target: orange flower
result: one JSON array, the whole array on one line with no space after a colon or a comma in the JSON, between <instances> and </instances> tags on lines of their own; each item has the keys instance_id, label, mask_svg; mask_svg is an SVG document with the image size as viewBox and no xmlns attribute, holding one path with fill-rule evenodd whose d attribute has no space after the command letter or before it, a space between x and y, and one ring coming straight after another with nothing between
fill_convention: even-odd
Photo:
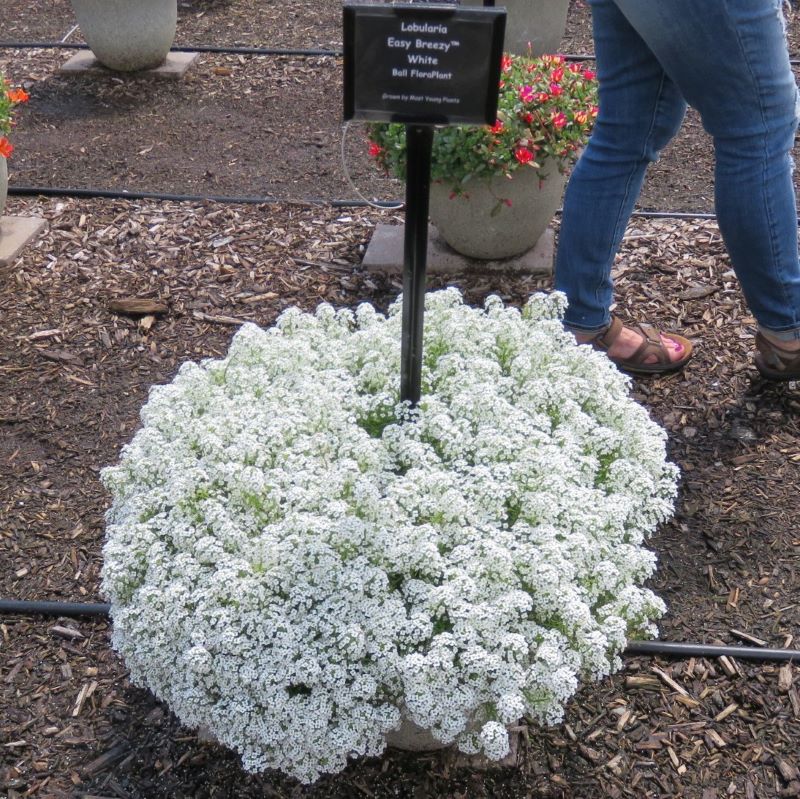
<instances>
[{"instance_id":1,"label":"orange flower","mask_svg":"<svg viewBox=\"0 0 800 799\"><path fill-rule=\"evenodd\" d=\"M7 93L8 99L13 103L22 103L28 101L30 96L24 89L17 89L15 90L9 90Z\"/></svg>"},{"instance_id":2,"label":"orange flower","mask_svg":"<svg viewBox=\"0 0 800 799\"><path fill-rule=\"evenodd\" d=\"M8 158L11 154L14 148L6 137L0 137L0 157Z\"/></svg>"}]
</instances>

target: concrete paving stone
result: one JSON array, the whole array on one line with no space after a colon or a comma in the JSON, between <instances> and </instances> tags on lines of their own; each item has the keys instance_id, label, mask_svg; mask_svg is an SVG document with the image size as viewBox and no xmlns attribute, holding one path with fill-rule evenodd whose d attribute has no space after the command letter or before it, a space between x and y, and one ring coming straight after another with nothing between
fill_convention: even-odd
<instances>
[{"instance_id":1,"label":"concrete paving stone","mask_svg":"<svg viewBox=\"0 0 800 799\"><path fill-rule=\"evenodd\" d=\"M143 70L137 72L121 73L107 68L98 61L90 50L80 50L64 64L59 68L59 74L66 75L85 74L119 76L125 74L138 77L152 77L177 80L183 77L200 53L195 52L170 52L163 64L155 69Z\"/></svg>"},{"instance_id":2,"label":"concrete paving stone","mask_svg":"<svg viewBox=\"0 0 800 799\"><path fill-rule=\"evenodd\" d=\"M454 251L439 235L435 227L430 224L428 233L427 273L432 274L443 274L480 271L485 272L508 272L547 275L553 273L554 241L554 231L548 228L533 248L520 256L499 260L487 260L468 258ZM402 272L404 247L404 225L378 224L374 231L363 260L364 269L377 272Z\"/></svg>"},{"instance_id":3,"label":"concrete paving stone","mask_svg":"<svg viewBox=\"0 0 800 799\"><path fill-rule=\"evenodd\" d=\"M38 236L45 226L46 222L42 217L22 217L2 216L0 220L0 267L6 267L14 261L25 246Z\"/></svg>"}]
</instances>

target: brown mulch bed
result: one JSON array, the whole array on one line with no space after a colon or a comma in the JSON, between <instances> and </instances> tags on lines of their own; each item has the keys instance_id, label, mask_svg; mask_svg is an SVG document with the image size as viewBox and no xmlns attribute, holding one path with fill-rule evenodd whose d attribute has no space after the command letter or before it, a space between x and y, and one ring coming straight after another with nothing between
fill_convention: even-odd
<instances>
[{"instance_id":1,"label":"brown mulch bed","mask_svg":"<svg viewBox=\"0 0 800 799\"><path fill-rule=\"evenodd\" d=\"M8 213L45 216L48 230L0 279L0 597L97 602L106 497L97 478L133 433L150 386L171 379L181 362L220 355L243 319L267 326L290 304L311 309L320 301L350 306L366 299L383 308L401 290L398 278L365 273L359 264L375 223L401 219L392 213L304 202L352 196L338 166L338 63L329 59L204 57L192 75L180 85L56 78L51 72L68 52L0 50L0 67L33 92L15 133L12 181L19 185L122 187L197 193L268 194L282 201L263 205L10 198ZM119 797L123 799L179 799L193 797L581 797L800 797L800 672L796 665L713 659L627 658L622 673L580 691L559 727L527 730L517 769L465 769L448 754L410 756L392 751L306 789L276 774L246 776L233 755L201 741L144 691L129 686L124 666L109 648L109 626L103 621L0 616L0 795L10 797ZM676 515L651 541L661 563L653 586L670 607L660 626L663 639L799 648L800 613L798 490L800 483L800 391L759 382L749 360L754 330L713 221L634 219L617 266L619 313L681 330L697 342L698 356L681 375L633 382L634 395L669 432L670 455L684 473ZM339 5L328 0L298 2L232 1L181 3L179 42L328 47L338 43ZM709 146L690 118L679 140L650 174L643 207L710 210ZM4 0L0 39L60 39L73 23L64 0ZM433 278L430 286L458 285L475 304L492 292L519 304L534 290L551 288L548 278L476 273ZM586 9L575 3L564 50L589 52ZM142 298L162 306L149 313L123 313L120 300ZM381 197L386 187L364 165L353 172Z\"/></svg>"}]
</instances>

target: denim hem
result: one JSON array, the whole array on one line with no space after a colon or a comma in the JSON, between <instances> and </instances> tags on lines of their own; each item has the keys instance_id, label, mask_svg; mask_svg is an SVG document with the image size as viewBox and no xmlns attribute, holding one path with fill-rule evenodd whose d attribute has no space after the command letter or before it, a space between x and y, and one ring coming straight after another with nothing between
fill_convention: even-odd
<instances>
[{"instance_id":1,"label":"denim hem","mask_svg":"<svg viewBox=\"0 0 800 799\"><path fill-rule=\"evenodd\" d=\"M759 324L758 327L759 330L767 333L771 336L780 341L795 341L800 340L800 328L796 328L785 330L774 330Z\"/></svg>"},{"instance_id":2,"label":"denim hem","mask_svg":"<svg viewBox=\"0 0 800 799\"><path fill-rule=\"evenodd\" d=\"M604 332L610 327L610 322L598 327L586 328L571 324L563 323L563 326L566 331L575 334L595 336Z\"/></svg>"}]
</instances>

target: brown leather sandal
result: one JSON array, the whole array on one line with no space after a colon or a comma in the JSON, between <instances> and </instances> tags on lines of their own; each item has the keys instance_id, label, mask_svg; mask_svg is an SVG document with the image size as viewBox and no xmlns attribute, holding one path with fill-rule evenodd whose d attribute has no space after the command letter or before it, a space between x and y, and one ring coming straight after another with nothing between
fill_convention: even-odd
<instances>
[{"instance_id":1,"label":"brown leather sandal","mask_svg":"<svg viewBox=\"0 0 800 799\"><path fill-rule=\"evenodd\" d=\"M767 379L779 381L787 381L800 380L800 351L794 351L788 350L766 339L759 331L755 340L757 351L754 360L757 368L761 375Z\"/></svg>"},{"instance_id":2,"label":"brown leather sandal","mask_svg":"<svg viewBox=\"0 0 800 799\"><path fill-rule=\"evenodd\" d=\"M632 355L626 358L608 356L622 371L638 374L664 374L682 369L693 356L693 346L688 339L673 333L663 335L682 346L685 355L673 362L670 358L669 352L665 347L657 330L649 324L627 325L632 330L640 335L643 339L642 343ZM596 350L607 352L622 332L624 325L618 318L613 317L610 325L587 342ZM653 362L646 362L650 356L655 356L657 360Z\"/></svg>"}]
</instances>

